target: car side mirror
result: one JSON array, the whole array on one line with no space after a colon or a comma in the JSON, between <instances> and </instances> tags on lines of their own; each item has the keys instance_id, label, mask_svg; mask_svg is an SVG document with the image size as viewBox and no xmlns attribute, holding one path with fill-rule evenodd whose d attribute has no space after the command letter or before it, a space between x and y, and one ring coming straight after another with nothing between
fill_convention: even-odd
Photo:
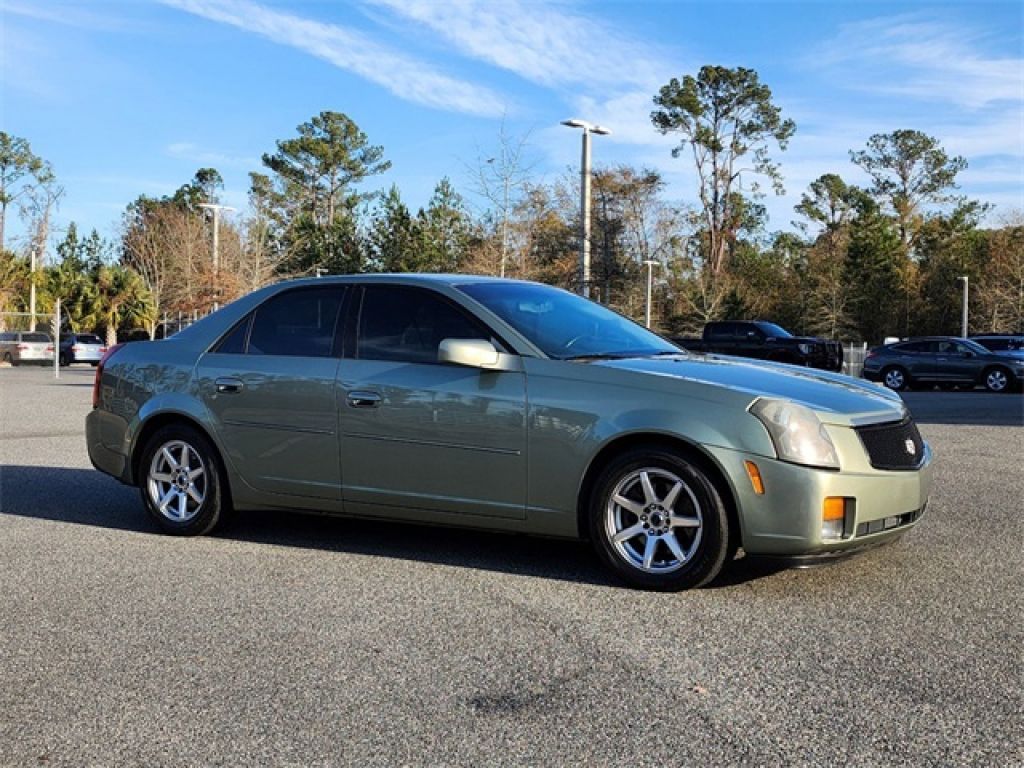
<instances>
[{"instance_id":1,"label":"car side mirror","mask_svg":"<svg viewBox=\"0 0 1024 768\"><path fill-rule=\"evenodd\" d=\"M483 340L450 338L441 341L438 351L438 362L443 363L448 363L470 367L485 369L496 369L500 367L500 356L498 351L491 342Z\"/></svg>"}]
</instances>

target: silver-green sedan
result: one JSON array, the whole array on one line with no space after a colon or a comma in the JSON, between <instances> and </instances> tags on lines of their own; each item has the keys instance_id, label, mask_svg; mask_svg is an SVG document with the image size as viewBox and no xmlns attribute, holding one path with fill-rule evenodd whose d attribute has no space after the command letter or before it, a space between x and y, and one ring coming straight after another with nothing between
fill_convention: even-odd
<instances>
[{"instance_id":1,"label":"silver-green sedan","mask_svg":"<svg viewBox=\"0 0 1024 768\"><path fill-rule=\"evenodd\" d=\"M112 350L97 370L93 410L86 419L88 450L95 467L141 489L144 506L164 531L179 535L205 534L234 509L293 509L376 518L391 524L431 523L590 539L601 560L625 581L640 587L671 590L706 584L738 551L803 561L827 559L894 538L916 523L928 504L932 455L898 396L876 385L835 374L782 365L693 355L596 303L555 288L528 282L464 276L382 275L293 281L258 290L167 340L129 344Z\"/></svg>"}]
</instances>

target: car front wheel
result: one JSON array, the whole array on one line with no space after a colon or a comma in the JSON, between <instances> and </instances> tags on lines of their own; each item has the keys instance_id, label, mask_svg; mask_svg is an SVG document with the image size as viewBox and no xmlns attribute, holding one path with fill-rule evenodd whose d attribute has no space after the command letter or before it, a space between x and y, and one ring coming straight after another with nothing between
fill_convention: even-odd
<instances>
[{"instance_id":1,"label":"car front wheel","mask_svg":"<svg viewBox=\"0 0 1024 768\"><path fill-rule=\"evenodd\" d=\"M209 532L222 520L225 505L219 470L219 458L205 436L187 425L172 425L159 429L148 441L141 458L140 469L144 474L140 479L141 495L148 512L163 531L176 535L201 535Z\"/></svg>"},{"instance_id":2,"label":"car front wheel","mask_svg":"<svg viewBox=\"0 0 1024 768\"><path fill-rule=\"evenodd\" d=\"M729 553L729 521L721 496L702 469L678 455L659 448L632 450L611 462L597 482L589 513L589 532L598 555L616 574L631 585L652 590L673 591L702 586L715 578L721 570Z\"/></svg>"}]
</instances>

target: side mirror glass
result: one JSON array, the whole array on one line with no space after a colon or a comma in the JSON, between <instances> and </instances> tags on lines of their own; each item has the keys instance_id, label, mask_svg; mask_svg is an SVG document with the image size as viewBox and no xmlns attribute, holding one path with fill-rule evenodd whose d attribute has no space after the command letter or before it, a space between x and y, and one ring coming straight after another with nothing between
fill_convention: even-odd
<instances>
[{"instance_id":1,"label":"side mirror glass","mask_svg":"<svg viewBox=\"0 0 1024 768\"><path fill-rule=\"evenodd\" d=\"M438 352L438 361L442 363L448 363L470 367L486 369L492 369L497 367L499 363L499 354L496 348L489 341L473 339L457 339L452 338L441 341Z\"/></svg>"}]
</instances>

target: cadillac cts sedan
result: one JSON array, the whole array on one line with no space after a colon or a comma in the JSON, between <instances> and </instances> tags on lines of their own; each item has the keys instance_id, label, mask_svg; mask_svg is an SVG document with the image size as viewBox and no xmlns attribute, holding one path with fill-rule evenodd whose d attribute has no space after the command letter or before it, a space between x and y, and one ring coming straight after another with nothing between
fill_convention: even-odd
<instances>
[{"instance_id":1,"label":"cadillac cts sedan","mask_svg":"<svg viewBox=\"0 0 1024 768\"><path fill-rule=\"evenodd\" d=\"M589 539L601 560L628 584L673 591L710 582L737 551L804 561L828 559L895 538L917 522L927 506L933 457L898 395L871 383L807 368L689 354L642 327L591 301L552 287L528 282L450 275L383 275L299 280L260 289L166 340L113 347L96 372L93 409L86 419L88 450L95 467L141 490L142 504L168 534L201 535L216 527L230 509L291 509L374 518L391 524L430 523Z\"/></svg>"}]
</instances>

